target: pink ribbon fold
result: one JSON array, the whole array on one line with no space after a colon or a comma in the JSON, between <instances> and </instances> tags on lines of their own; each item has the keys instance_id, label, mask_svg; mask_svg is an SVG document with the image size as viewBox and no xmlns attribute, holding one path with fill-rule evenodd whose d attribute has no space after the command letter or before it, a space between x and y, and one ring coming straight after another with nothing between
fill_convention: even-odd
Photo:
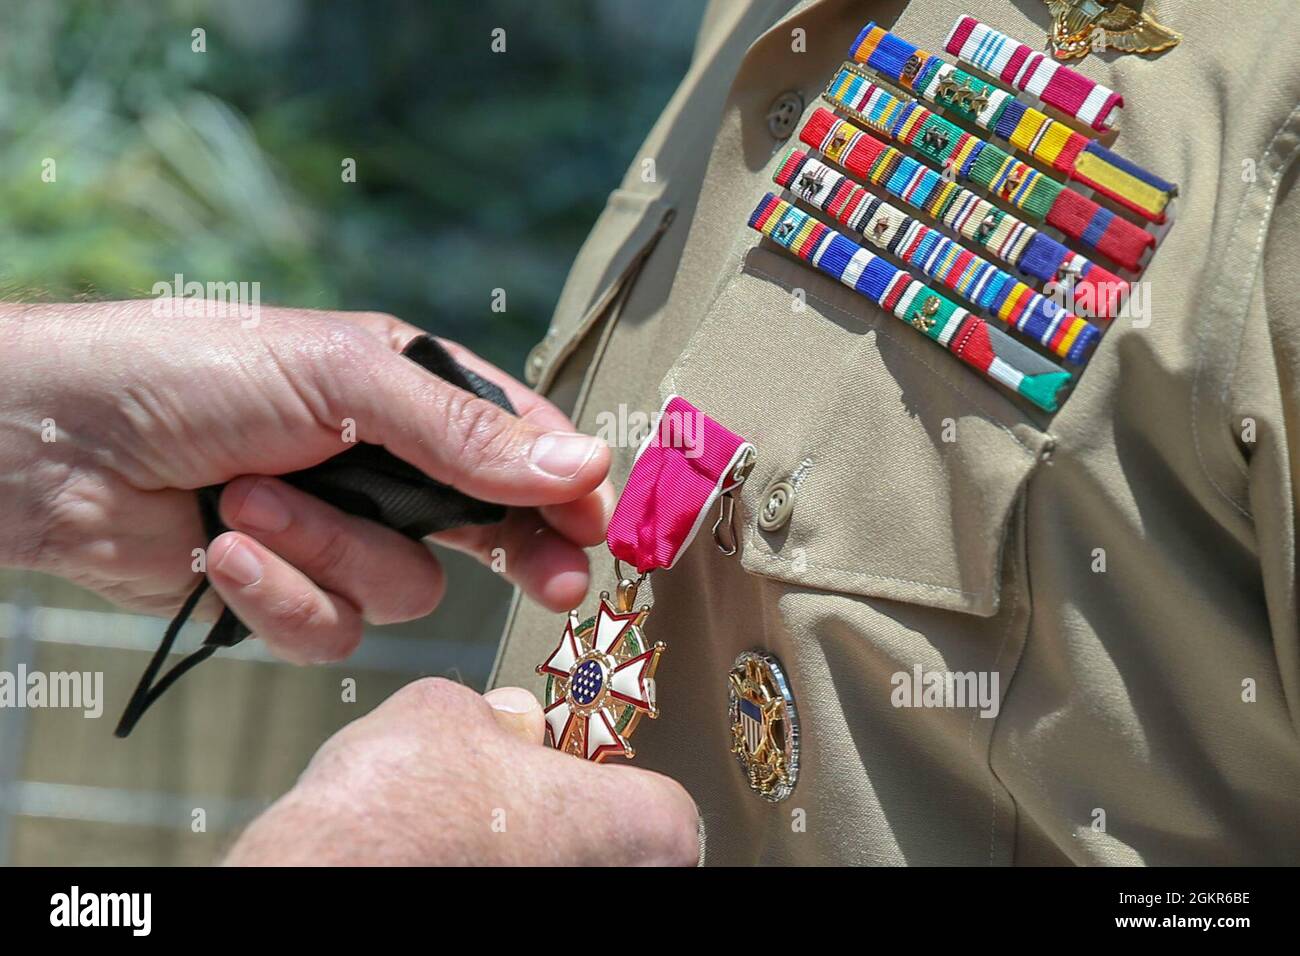
<instances>
[{"instance_id":1,"label":"pink ribbon fold","mask_svg":"<svg viewBox=\"0 0 1300 956\"><path fill-rule=\"evenodd\" d=\"M742 481L734 472L753 446L681 397L669 396L652 431L640 448L607 530L607 544L618 560L634 565L639 573L672 567L694 538L717 499Z\"/></svg>"}]
</instances>

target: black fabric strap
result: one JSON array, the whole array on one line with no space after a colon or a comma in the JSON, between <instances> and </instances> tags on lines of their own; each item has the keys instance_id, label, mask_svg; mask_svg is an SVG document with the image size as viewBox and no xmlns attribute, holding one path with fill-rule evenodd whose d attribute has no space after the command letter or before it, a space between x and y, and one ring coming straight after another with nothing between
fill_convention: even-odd
<instances>
[{"instance_id":1,"label":"black fabric strap","mask_svg":"<svg viewBox=\"0 0 1300 956\"><path fill-rule=\"evenodd\" d=\"M215 652L217 645L206 643L174 667L155 684L155 679L172 648L180 630L210 585L205 577L189 595L167 628L161 641L136 687L114 731L116 737L122 738L127 737L139 719L152 703L173 683L187 671Z\"/></svg>"}]
</instances>

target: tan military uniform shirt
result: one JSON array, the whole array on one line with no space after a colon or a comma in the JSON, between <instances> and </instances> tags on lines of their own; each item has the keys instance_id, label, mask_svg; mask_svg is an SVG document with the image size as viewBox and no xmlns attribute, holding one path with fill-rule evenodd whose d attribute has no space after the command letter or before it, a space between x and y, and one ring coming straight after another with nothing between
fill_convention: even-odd
<instances>
[{"instance_id":1,"label":"tan military uniform shirt","mask_svg":"<svg viewBox=\"0 0 1300 956\"><path fill-rule=\"evenodd\" d=\"M791 136L869 19L934 52L962 12L1040 47L1050 19L1036 0L813 0L717 0L708 10L691 69L580 252L547 337L530 358L529 376L591 432L623 411L652 413L675 391L757 444L759 462L740 495L740 554L725 559L703 534L673 570L654 573L648 634L669 644L657 680L662 716L638 729L636 762L679 778L701 805L709 863L890 863L943 864L1300 862L1300 689L1295 486L1300 457L1300 289L1295 271L1300 215L1293 161L1300 143L1300 73L1294 5L1284 0L1239 4L1162 0L1154 11L1184 41L1160 57L1092 55L1075 67L1126 97L1117 152L1181 186L1175 223L1149 266L1150 323L1117 320L1057 415L1037 414L862 297L768 244L745 226ZM750 791L731 754L726 675L737 653L767 649L786 666L802 728L799 783L787 801L768 804ZM915 669L998 674L997 717L969 708L894 707L892 676ZM521 600L510 618L494 680L542 688L533 668L554 648L563 620ZM756 526L768 484L784 477L797 487L788 525L769 534ZM596 589L614 584L608 552L591 550ZM614 480L621 485L636 449L616 447Z\"/></svg>"}]
</instances>

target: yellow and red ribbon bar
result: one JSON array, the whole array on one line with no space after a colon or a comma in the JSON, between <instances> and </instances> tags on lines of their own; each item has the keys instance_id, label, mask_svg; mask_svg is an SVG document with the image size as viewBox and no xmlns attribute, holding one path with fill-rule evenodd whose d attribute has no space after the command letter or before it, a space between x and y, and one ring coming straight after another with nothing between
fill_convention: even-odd
<instances>
[{"instance_id":1,"label":"yellow and red ribbon bar","mask_svg":"<svg viewBox=\"0 0 1300 956\"><path fill-rule=\"evenodd\" d=\"M1083 364L1100 339L1099 329L976 254L886 202L802 150L793 150L779 166L773 180L808 204L828 214L909 265L940 282L966 300L1073 364Z\"/></svg>"},{"instance_id":2,"label":"yellow and red ribbon bar","mask_svg":"<svg viewBox=\"0 0 1300 956\"><path fill-rule=\"evenodd\" d=\"M1157 244L1155 236L1072 189L1066 187L990 143L983 141L914 101L901 99L878 86L851 64L843 66L832 81L825 96L859 122L913 148L942 167L950 167L958 177L972 181L1037 221L1047 224L1135 273L1141 269L1143 255ZM847 142L850 134L841 129L831 134L820 149L834 161L841 141Z\"/></svg>"},{"instance_id":3,"label":"yellow and red ribbon bar","mask_svg":"<svg viewBox=\"0 0 1300 956\"><path fill-rule=\"evenodd\" d=\"M850 49L850 57L911 91L924 101L955 111L959 115L1075 181L1081 182L1152 222L1164 222L1166 206L1177 193L1177 187L1121 157L1082 134L1019 101L1014 96L871 23L864 28Z\"/></svg>"},{"instance_id":4,"label":"yellow and red ribbon bar","mask_svg":"<svg viewBox=\"0 0 1300 956\"><path fill-rule=\"evenodd\" d=\"M982 248L997 259L1041 281L1070 285L1076 310L1104 320L1116 316L1128 291L1127 282L1051 237L910 156L836 117L831 111L819 108L800 131L801 142L819 151L829 142L833 144L838 133L845 139L830 159L859 179L876 186Z\"/></svg>"}]
</instances>

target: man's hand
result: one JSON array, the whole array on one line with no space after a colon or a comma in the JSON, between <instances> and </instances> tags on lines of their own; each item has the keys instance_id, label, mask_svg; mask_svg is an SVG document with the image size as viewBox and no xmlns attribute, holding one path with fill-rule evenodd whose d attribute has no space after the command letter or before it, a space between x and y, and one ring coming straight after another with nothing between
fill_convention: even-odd
<instances>
[{"instance_id":1,"label":"man's hand","mask_svg":"<svg viewBox=\"0 0 1300 956\"><path fill-rule=\"evenodd\" d=\"M355 649L364 621L389 624L431 612L443 592L442 570L427 548L379 525L350 516L271 477L314 465L350 448L349 439L379 444L436 479L480 499L514 506L499 526L458 528L433 539L486 560L504 554L506 576L552 610L571 608L586 594L589 570L581 547L601 541L614 496L605 478L610 453L600 440L577 434L562 412L516 381L452 343L444 343L462 364L502 387L520 414L518 418L425 372L398 353L419 330L388 316L265 308L252 328L238 318L159 318L153 300L89 305L0 307L0 491L9 503L0 512L0 562L61 575L129 607L170 615L196 584L192 550L206 547L193 490L228 480L219 510L230 531L210 543L205 564L216 595L206 595L198 616L215 616L219 597L279 656L299 662L339 659Z\"/></svg>"},{"instance_id":2,"label":"man's hand","mask_svg":"<svg viewBox=\"0 0 1300 956\"><path fill-rule=\"evenodd\" d=\"M698 859L698 815L691 797L670 778L629 766L593 764L541 746L544 717L533 695L519 688L500 688L483 697L462 686L438 679L424 679L406 686L368 715L342 729L320 749L295 787L248 827L225 861L232 865L382 865L694 865Z\"/></svg>"}]
</instances>

